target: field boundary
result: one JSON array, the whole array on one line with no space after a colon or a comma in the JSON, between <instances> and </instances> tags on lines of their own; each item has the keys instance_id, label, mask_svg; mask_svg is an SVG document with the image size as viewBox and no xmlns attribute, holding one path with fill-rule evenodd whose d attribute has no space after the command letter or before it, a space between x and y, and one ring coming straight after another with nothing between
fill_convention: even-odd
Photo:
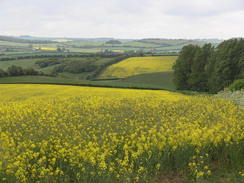
<instances>
[{"instance_id":1,"label":"field boundary","mask_svg":"<svg viewBox=\"0 0 244 183\"><path fill-rule=\"evenodd\" d=\"M150 86L146 87L134 86L126 86L109 84L105 84L87 83L67 83L43 82L5 82L7 83L3 82L0 81L0 86L4 84L10 84L8 85L17 84L24 84L43 85L56 85L73 86L90 87L107 88L126 89L146 90L150 90L154 91L156 90L161 91L167 91L176 93L180 93L186 95L194 96L195 95L209 95L208 93L200 92L196 92L188 90L184 90L170 89L163 88ZM132 83L125 83L128 84L134 84Z\"/></svg>"}]
</instances>

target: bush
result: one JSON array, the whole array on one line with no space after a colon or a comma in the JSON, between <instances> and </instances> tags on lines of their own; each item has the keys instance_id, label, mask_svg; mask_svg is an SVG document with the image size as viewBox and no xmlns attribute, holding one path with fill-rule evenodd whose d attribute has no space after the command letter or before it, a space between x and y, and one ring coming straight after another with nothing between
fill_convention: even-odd
<instances>
[{"instance_id":1,"label":"bush","mask_svg":"<svg viewBox=\"0 0 244 183\"><path fill-rule=\"evenodd\" d=\"M58 73L65 72L72 73L76 74L86 72L91 72L96 70L97 68L97 66L92 63L89 61L90 62L80 61L69 61L55 67L53 70L54 73Z\"/></svg>"},{"instance_id":2,"label":"bush","mask_svg":"<svg viewBox=\"0 0 244 183\"><path fill-rule=\"evenodd\" d=\"M31 75L44 75L43 73L32 68L28 68L24 69L24 68L17 66L13 65L9 67L8 67L7 71L5 71L1 69L0 70L0 77L15 76Z\"/></svg>"},{"instance_id":3,"label":"bush","mask_svg":"<svg viewBox=\"0 0 244 183\"><path fill-rule=\"evenodd\" d=\"M8 75L4 70L0 69L0 77L4 77Z\"/></svg>"},{"instance_id":4,"label":"bush","mask_svg":"<svg viewBox=\"0 0 244 183\"><path fill-rule=\"evenodd\" d=\"M8 66L7 72L9 76L17 76L24 75L24 71L23 68L18 66L13 65L9 67Z\"/></svg>"},{"instance_id":5,"label":"bush","mask_svg":"<svg viewBox=\"0 0 244 183\"><path fill-rule=\"evenodd\" d=\"M122 43L118 40L110 40L105 43L106 44L120 44Z\"/></svg>"},{"instance_id":6,"label":"bush","mask_svg":"<svg viewBox=\"0 0 244 183\"><path fill-rule=\"evenodd\" d=\"M26 68L28 69L24 69L24 75L43 75L43 73L39 71L34 70L36 69L30 68Z\"/></svg>"},{"instance_id":7,"label":"bush","mask_svg":"<svg viewBox=\"0 0 244 183\"><path fill-rule=\"evenodd\" d=\"M244 79L238 79L240 80L235 80L229 87L229 88L231 91L235 91L239 90L244 89Z\"/></svg>"},{"instance_id":8,"label":"bush","mask_svg":"<svg viewBox=\"0 0 244 183\"><path fill-rule=\"evenodd\" d=\"M53 58L46 60L41 60L34 63L39 66L41 68L43 68L54 65L61 64L61 62L60 60L59 62L57 58Z\"/></svg>"}]
</instances>

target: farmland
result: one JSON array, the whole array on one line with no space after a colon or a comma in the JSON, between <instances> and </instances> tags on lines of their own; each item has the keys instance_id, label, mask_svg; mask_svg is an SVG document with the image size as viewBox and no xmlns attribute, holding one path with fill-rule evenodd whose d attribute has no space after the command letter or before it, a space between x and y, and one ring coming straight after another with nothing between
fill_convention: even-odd
<instances>
[{"instance_id":1,"label":"farmland","mask_svg":"<svg viewBox=\"0 0 244 183\"><path fill-rule=\"evenodd\" d=\"M152 51L156 53L165 53L169 52L170 53L175 52L175 53L179 52L182 47L189 44L194 44L201 45L207 42L212 42L215 44L220 42L220 40L198 40L176 39L143 39L139 40L133 39L119 39L120 43L114 44L106 43L110 40L116 40L113 38L103 38L85 39L79 38L75 39L69 38L65 39L49 38L47 41L45 38L31 37L18 37L0 36L0 54L1 52L1 48L5 49L8 48L11 52L14 51L21 52L22 50L31 52L32 48L37 49L42 48L39 50L46 51L52 51L57 49L57 47L62 47L70 51L74 52L78 52L95 53L103 51L107 49L116 52L136 51L141 50L148 52Z\"/></svg>"},{"instance_id":2,"label":"farmland","mask_svg":"<svg viewBox=\"0 0 244 183\"><path fill-rule=\"evenodd\" d=\"M17 77L9 78L5 77L0 79L0 83L24 83L40 83L39 80L43 83L66 83L67 78L69 84L84 84L91 83L92 85L105 86L141 88L170 89L174 89L172 66L178 56L166 56L132 57L128 59L123 56L104 56L88 55L68 57L54 57L50 56L42 58L23 58L12 60L0 61L0 69L6 70L13 65L27 69L28 68L32 68L45 74L52 77L47 78L47 77L34 76L30 77L26 76L29 80L22 79L25 77ZM123 77L123 79L113 80L115 81L105 80L115 77ZM86 69L89 65L94 67L94 69L86 71ZM91 80L87 79L91 75L95 75ZM90 81L97 78L97 81ZM66 67L60 71L61 67ZM120 72L121 69L125 72ZM98 79L104 79L104 81ZM58 70L58 72L54 71Z\"/></svg>"},{"instance_id":3,"label":"farmland","mask_svg":"<svg viewBox=\"0 0 244 183\"><path fill-rule=\"evenodd\" d=\"M37 49L47 51L56 51L57 49L58 48L48 47L34 47L34 49Z\"/></svg>"},{"instance_id":4,"label":"farmland","mask_svg":"<svg viewBox=\"0 0 244 183\"><path fill-rule=\"evenodd\" d=\"M112 58L104 58L93 56L89 57L82 57L56 58L49 57L47 58L33 58L23 59L4 61L0 61L0 68L5 70L9 67L13 65L22 67L23 68L33 68L44 73L45 74L52 74L55 67L57 67L61 65L67 65L70 67L77 67L78 63L81 68L81 65L86 63L89 62L89 64L93 64L94 66L98 67L103 64L112 60ZM66 72L62 73L57 73L57 77L58 76L65 78L78 79L76 78L82 79L80 78L84 79L87 73L88 74L90 73L88 72L84 73L82 72L73 74L69 72ZM45 67L40 67L37 62L42 63L47 63ZM49 64L48 63L56 61L55 62L57 63L53 65Z\"/></svg>"},{"instance_id":5,"label":"farmland","mask_svg":"<svg viewBox=\"0 0 244 183\"><path fill-rule=\"evenodd\" d=\"M172 67L177 57L175 56L163 56L159 57L135 57L129 58L120 62L116 64L114 64L107 68L100 76L100 78L122 78L140 74L159 72L172 71Z\"/></svg>"},{"instance_id":6,"label":"farmland","mask_svg":"<svg viewBox=\"0 0 244 183\"><path fill-rule=\"evenodd\" d=\"M155 86L153 87L157 87L161 86L165 89L172 90L172 89L176 89L175 85L173 81L173 72L157 72L153 73L141 74L137 75L128 77L121 80L121 82L137 83L144 84L149 84Z\"/></svg>"},{"instance_id":7,"label":"farmland","mask_svg":"<svg viewBox=\"0 0 244 183\"><path fill-rule=\"evenodd\" d=\"M219 172L223 172L230 167L232 171L220 178L226 183L243 182L243 154L244 123L243 108L239 107L228 101L207 96L186 96L182 94L166 91L158 91L86 87L41 85L14 85L2 84L0 92L0 179L4 182L39 182L43 183L50 182L112 182L148 182L157 181L157 177L161 177L173 171L182 181L201 182L212 179Z\"/></svg>"},{"instance_id":8,"label":"farmland","mask_svg":"<svg viewBox=\"0 0 244 183\"><path fill-rule=\"evenodd\" d=\"M243 183L244 146L243 95L243 91L224 92L214 95L199 92L197 86L195 91L184 90L186 84L204 86L202 81L206 81L207 71L211 71L210 66L202 67L205 58L215 61L204 54L211 54L214 48L209 45L198 47L204 43L198 40L174 40L154 39L132 40L109 40L105 39L77 40L34 40L0 37L0 75L0 182L11 183L15 182L26 183L50 183L54 182L67 183L115 183L207 183L211 182L220 183ZM185 82L180 91L178 85L173 80L176 75L179 81ZM184 74L176 74L172 67L177 61L179 70ZM194 54L184 55L188 49L199 50ZM190 43L195 44L185 47L178 53L182 46ZM188 59L196 64L183 64ZM194 73L184 75L185 71ZM182 78L191 76L191 80ZM240 79L238 86L242 88ZM233 102L222 98L235 100Z\"/></svg>"},{"instance_id":9,"label":"farmland","mask_svg":"<svg viewBox=\"0 0 244 183\"><path fill-rule=\"evenodd\" d=\"M101 1L97 0L32 0L0 0L0 175L0 183L244 183L244 28L244 0L212 0L198 1L136 0L132 1L118 0Z\"/></svg>"}]
</instances>

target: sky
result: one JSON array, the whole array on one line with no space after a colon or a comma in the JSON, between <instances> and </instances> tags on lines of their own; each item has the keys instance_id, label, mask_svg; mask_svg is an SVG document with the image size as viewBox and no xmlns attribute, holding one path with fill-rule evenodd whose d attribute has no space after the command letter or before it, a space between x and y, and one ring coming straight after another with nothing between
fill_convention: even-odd
<instances>
[{"instance_id":1,"label":"sky","mask_svg":"<svg viewBox=\"0 0 244 183\"><path fill-rule=\"evenodd\" d=\"M244 37L244 0L0 0L0 35L10 35L14 36L25 35L48 37L77 37L84 38L107 37L135 39L148 38L176 38L197 39L210 38L227 39L235 37Z\"/></svg>"}]
</instances>

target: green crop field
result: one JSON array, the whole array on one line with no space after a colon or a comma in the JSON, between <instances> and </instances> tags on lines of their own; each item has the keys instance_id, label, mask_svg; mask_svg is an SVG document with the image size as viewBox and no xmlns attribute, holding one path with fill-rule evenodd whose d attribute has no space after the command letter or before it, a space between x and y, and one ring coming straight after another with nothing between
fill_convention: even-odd
<instances>
[{"instance_id":1,"label":"green crop field","mask_svg":"<svg viewBox=\"0 0 244 183\"><path fill-rule=\"evenodd\" d=\"M34 84L51 84L70 85L91 86L103 87L122 88L128 88L143 89L147 89L168 90L174 90L174 87L169 88L171 87L164 85L158 85L145 82L145 84L143 81L139 82L128 81L128 83L125 79L124 81L118 80L114 80L108 81L110 80L98 81L93 81L81 79L83 75L73 75L69 73L64 73L62 74L61 74L57 77L41 76L26 76L6 77L0 77L0 84L21 84L25 83Z\"/></svg>"},{"instance_id":2,"label":"green crop field","mask_svg":"<svg viewBox=\"0 0 244 183\"><path fill-rule=\"evenodd\" d=\"M36 66L35 67L35 62L40 61L38 60L43 60L41 59L20 59L22 60L18 60L4 61L0 61L0 68L5 70L6 69L11 66L13 65L20 66L24 68L26 68L30 67L35 68Z\"/></svg>"},{"instance_id":3,"label":"green crop field","mask_svg":"<svg viewBox=\"0 0 244 183\"><path fill-rule=\"evenodd\" d=\"M170 89L168 90L176 89L175 85L173 81L173 72L157 72L155 73L141 74L133 76L128 77L121 80L121 82L138 83L143 84L147 84L152 85L156 87L162 87L165 89Z\"/></svg>"}]
</instances>

